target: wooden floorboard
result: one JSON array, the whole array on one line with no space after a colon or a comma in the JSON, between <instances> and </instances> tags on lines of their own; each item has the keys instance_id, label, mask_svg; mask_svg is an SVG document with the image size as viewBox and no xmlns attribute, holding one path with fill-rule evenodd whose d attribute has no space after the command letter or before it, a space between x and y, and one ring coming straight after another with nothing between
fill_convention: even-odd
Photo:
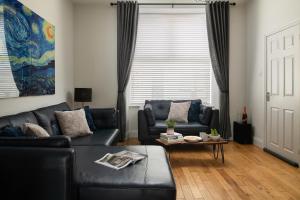
<instances>
[{"instance_id":1,"label":"wooden floorboard","mask_svg":"<svg viewBox=\"0 0 300 200\"><path fill-rule=\"evenodd\" d=\"M228 200L266 200L270 199L287 200L300 200L300 170L291 166L284 162L263 151L259 148L253 145L242 145L232 142L225 146L225 164L222 164L221 160L214 160L211 151L210 147L198 147L194 149L189 148L172 150L170 158L171 167L175 178L177 189L177 200L217 200L221 199ZM136 139L131 139L118 145L134 145L139 144Z\"/></svg>"}]
</instances>

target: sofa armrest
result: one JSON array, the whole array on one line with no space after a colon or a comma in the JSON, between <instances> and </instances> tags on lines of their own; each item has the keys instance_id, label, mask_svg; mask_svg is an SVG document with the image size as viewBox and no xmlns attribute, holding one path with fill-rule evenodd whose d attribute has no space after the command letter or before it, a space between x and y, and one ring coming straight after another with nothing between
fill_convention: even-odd
<instances>
[{"instance_id":1,"label":"sofa armrest","mask_svg":"<svg viewBox=\"0 0 300 200\"><path fill-rule=\"evenodd\" d=\"M148 130L148 125L146 117L144 110L139 110L138 113L138 138L140 142L141 140L141 142L147 139L149 135Z\"/></svg>"},{"instance_id":2,"label":"sofa armrest","mask_svg":"<svg viewBox=\"0 0 300 200\"><path fill-rule=\"evenodd\" d=\"M68 148L48 148L26 147L0 147L0 175L1 195L10 199L27 199L36 200L40 199L47 200L73 200L75 195L74 174L74 149Z\"/></svg>"},{"instance_id":3,"label":"sofa armrest","mask_svg":"<svg viewBox=\"0 0 300 200\"><path fill-rule=\"evenodd\" d=\"M118 111L114 108L108 108L102 109L96 108L98 109L91 109L92 114L94 122L97 128L101 129L102 128L113 128L117 129L118 127Z\"/></svg>"},{"instance_id":4,"label":"sofa armrest","mask_svg":"<svg viewBox=\"0 0 300 200\"><path fill-rule=\"evenodd\" d=\"M212 115L210 123L210 129L213 128L219 130L219 110L217 109L213 109L212 111Z\"/></svg>"}]
</instances>

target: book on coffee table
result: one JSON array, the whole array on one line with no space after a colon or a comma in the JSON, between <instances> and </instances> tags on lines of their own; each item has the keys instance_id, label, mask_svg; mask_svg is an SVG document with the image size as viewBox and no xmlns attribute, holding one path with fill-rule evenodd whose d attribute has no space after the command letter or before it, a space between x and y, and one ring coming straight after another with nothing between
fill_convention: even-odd
<instances>
[{"instance_id":1,"label":"book on coffee table","mask_svg":"<svg viewBox=\"0 0 300 200\"><path fill-rule=\"evenodd\" d=\"M160 135L160 139L169 143L181 141L185 140L183 139L183 135L179 133L173 132L175 133L171 135L166 133L161 133Z\"/></svg>"}]
</instances>

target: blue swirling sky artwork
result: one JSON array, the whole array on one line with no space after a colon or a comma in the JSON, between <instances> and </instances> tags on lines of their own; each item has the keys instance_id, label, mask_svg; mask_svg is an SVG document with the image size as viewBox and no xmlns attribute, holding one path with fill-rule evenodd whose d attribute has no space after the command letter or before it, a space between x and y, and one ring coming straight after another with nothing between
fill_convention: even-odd
<instances>
[{"instance_id":1,"label":"blue swirling sky artwork","mask_svg":"<svg viewBox=\"0 0 300 200\"><path fill-rule=\"evenodd\" d=\"M0 0L0 98L23 96L49 95L55 93L55 27L51 24L24 5L16 0Z\"/></svg>"}]
</instances>

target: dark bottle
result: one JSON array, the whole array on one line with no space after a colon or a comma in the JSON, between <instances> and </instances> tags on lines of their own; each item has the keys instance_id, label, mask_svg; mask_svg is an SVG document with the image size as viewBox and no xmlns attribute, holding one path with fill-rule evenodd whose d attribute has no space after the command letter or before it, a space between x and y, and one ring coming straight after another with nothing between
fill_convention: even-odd
<instances>
[{"instance_id":1,"label":"dark bottle","mask_svg":"<svg viewBox=\"0 0 300 200\"><path fill-rule=\"evenodd\" d=\"M244 110L242 116L242 122L243 124L247 124L247 117L246 106L244 106Z\"/></svg>"}]
</instances>

